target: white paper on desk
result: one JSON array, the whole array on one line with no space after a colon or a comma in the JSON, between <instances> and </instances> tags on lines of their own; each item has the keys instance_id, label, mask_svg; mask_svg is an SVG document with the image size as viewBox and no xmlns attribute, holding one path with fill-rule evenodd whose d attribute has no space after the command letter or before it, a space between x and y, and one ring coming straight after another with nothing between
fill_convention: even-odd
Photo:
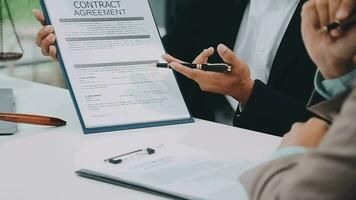
<instances>
[{"instance_id":1,"label":"white paper on desk","mask_svg":"<svg viewBox=\"0 0 356 200\"><path fill-rule=\"evenodd\" d=\"M149 155L131 156L120 164L116 165L103 161L109 157L119 155L129 152L136 149L129 150L126 152L118 152L115 154L105 156L97 152L86 151L81 153L77 160L77 169L82 172L89 174L93 177L114 180L120 183L124 183L141 187L186 199L222 199L226 200L233 199L244 199L245 194L238 180L239 176L252 165L246 161L237 159L234 161L221 160L211 154L199 149L180 144L172 144L161 145L153 144L148 147L156 150L155 154Z\"/></svg>"},{"instance_id":2,"label":"white paper on desk","mask_svg":"<svg viewBox=\"0 0 356 200\"><path fill-rule=\"evenodd\" d=\"M171 70L159 69L155 66L165 52L147 0L95 0L44 0L50 20L55 29L57 37L57 44L61 52L61 56L80 111L86 128L96 128L165 121L190 119L190 115L184 101L173 73Z\"/></svg>"}]
</instances>

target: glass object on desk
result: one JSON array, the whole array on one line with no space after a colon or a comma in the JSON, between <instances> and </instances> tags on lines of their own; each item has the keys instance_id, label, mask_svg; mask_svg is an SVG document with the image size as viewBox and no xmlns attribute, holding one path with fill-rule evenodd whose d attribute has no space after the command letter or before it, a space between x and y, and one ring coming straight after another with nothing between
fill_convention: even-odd
<instances>
[{"instance_id":1,"label":"glass object on desk","mask_svg":"<svg viewBox=\"0 0 356 200\"><path fill-rule=\"evenodd\" d=\"M22 58L24 53L24 51L18 34L16 30L16 28L7 0L0 0L0 61L14 61ZM10 23L12 29L12 33L11 35L15 38L20 49L20 52L8 51L5 49L4 32L5 19L8 19ZM8 15L3 15L6 14Z\"/></svg>"}]
</instances>

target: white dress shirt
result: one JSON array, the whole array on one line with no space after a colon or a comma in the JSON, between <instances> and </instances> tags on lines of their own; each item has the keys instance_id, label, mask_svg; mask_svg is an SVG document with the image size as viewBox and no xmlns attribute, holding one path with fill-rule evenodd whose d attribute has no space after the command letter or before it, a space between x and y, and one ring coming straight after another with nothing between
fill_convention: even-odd
<instances>
[{"instance_id":1,"label":"white dress shirt","mask_svg":"<svg viewBox=\"0 0 356 200\"><path fill-rule=\"evenodd\" d=\"M236 42L234 51L238 57L248 64L253 81L257 79L267 84L273 62L284 35L299 3L299 0L250 0L245 12L240 28ZM233 109L237 109L238 103L234 98L227 95L227 98Z\"/></svg>"}]
</instances>

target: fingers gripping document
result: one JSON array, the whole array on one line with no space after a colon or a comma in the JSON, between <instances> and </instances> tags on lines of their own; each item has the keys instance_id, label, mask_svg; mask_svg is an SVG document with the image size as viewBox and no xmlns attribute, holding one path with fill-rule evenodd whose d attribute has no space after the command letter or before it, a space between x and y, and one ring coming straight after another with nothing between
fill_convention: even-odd
<instances>
[{"instance_id":1,"label":"fingers gripping document","mask_svg":"<svg viewBox=\"0 0 356 200\"><path fill-rule=\"evenodd\" d=\"M156 69L156 65L160 60L161 55L165 52L151 11L148 0L121 0L117 1L105 0L68 0L64 1L52 0L41 0L41 4L46 16L46 21L54 26L57 37L56 44L60 52L59 59L71 92L84 132L89 133L170 124L192 122L192 119L185 104L174 75L172 71Z\"/></svg>"}]
</instances>

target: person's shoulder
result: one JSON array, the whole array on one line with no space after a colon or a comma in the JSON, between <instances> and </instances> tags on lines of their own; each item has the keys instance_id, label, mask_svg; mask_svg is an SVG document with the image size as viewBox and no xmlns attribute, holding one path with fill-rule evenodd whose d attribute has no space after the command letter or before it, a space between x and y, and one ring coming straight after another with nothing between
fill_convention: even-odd
<instances>
[{"instance_id":1,"label":"person's shoulder","mask_svg":"<svg viewBox=\"0 0 356 200\"><path fill-rule=\"evenodd\" d=\"M220 1L212 0L189 0L187 1L182 1L181 4L181 8L185 8L190 7L194 9L203 14L207 11L211 10L220 11L224 11L220 9L229 8L234 4L241 1L241 2L246 0L218 0Z\"/></svg>"},{"instance_id":2,"label":"person's shoulder","mask_svg":"<svg viewBox=\"0 0 356 200\"><path fill-rule=\"evenodd\" d=\"M237 4L238 3L240 3L246 0L221 0L217 1L211 0L207 0L206 2L205 0L205 4L207 8L216 10L221 9L225 9L235 7L233 6Z\"/></svg>"},{"instance_id":3,"label":"person's shoulder","mask_svg":"<svg viewBox=\"0 0 356 200\"><path fill-rule=\"evenodd\" d=\"M236 6L236 2L245 0L218 0L220 1L212 0L187 0L179 3L177 7L176 6L176 11L174 17L174 21L188 21L192 24L199 24L203 26L207 25L206 22L209 25L213 24L217 21L224 20L232 20L230 19L226 19L226 12L231 14L238 11ZM243 8L241 5L241 9Z\"/></svg>"}]
</instances>

